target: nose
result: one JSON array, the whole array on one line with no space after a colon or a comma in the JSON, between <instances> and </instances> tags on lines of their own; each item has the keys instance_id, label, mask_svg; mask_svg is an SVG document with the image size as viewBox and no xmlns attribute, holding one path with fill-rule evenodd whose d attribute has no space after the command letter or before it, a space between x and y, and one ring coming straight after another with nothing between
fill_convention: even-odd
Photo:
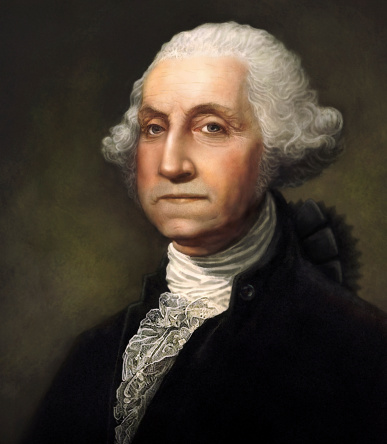
<instances>
[{"instance_id":1,"label":"nose","mask_svg":"<svg viewBox=\"0 0 387 444\"><path fill-rule=\"evenodd\" d=\"M185 182L190 180L195 176L196 172L194 164L189 153L189 140L182 135L174 134L171 132L168 136L164 145L159 167L159 174L173 182Z\"/></svg>"}]
</instances>

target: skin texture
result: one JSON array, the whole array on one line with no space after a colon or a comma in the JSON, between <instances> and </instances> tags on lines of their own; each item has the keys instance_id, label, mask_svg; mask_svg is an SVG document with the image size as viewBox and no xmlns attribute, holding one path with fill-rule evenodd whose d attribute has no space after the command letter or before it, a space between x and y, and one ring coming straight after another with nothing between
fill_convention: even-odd
<instances>
[{"instance_id":1,"label":"skin texture","mask_svg":"<svg viewBox=\"0 0 387 444\"><path fill-rule=\"evenodd\" d=\"M172 240L177 250L191 256L204 256L223 250L241 238L249 229L254 222L261 198L255 190L263 148L260 132L247 98L246 83L246 68L242 62L232 57L213 58L200 56L181 60L167 60L159 63L149 75L144 86L143 102L139 114L139 119L142 129L137 152L138 194L142 207L150 220L162 234Z\"/></svg>"}]
</instances>

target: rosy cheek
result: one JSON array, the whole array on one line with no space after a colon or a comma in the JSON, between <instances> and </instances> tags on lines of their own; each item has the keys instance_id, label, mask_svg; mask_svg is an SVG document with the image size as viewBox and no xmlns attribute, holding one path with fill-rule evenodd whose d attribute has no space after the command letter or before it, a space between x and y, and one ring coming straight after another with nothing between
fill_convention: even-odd
<instances>
[{"instance_id":1,"label":"rosy cheek","mask_svg":"<svg viewBox=\"0 0 387 444\"><path fill-rule=\"evenodd\" d=\"M137 155L137 178L138 188L147 188L153 184L157 175L157 161L156 157L150 153L148 153L146 149L142 149L139 147Z\"/></svg>"},{"instance_id":2,"label":"rosy cheek","mask_svg":"<svg viewBox=\"0 0 387 444\"><path fill-rule=\"evenodd\" d=\"M223 170L228 172L232 175L235 170L235 168L239 168L239 164L240 160L238 157L239 156L227 156L223 161L222 166Z\"/></svg>"}]
</instances>

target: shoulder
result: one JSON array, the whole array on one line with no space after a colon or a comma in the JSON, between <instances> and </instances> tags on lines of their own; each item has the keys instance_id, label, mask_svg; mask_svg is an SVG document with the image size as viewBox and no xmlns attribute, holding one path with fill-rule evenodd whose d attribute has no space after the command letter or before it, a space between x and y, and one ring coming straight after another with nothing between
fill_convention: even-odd
<instances>
[{"instance_id":1,"label":"shoulder","mask_svg":"<svg viewBox=\"0 0 387 444\"><path fill-rule=\"evenodd\" d=\"M125 308L92 328L85 331L77 337L74 343L73 352L80 348L93 347L102 341L103 343L116 342L121 335L126 322L126 320L128 309Z\"/></svg>"},{"instance_id":2,"label":"shoulder","mask_svg":"<svg viewBox=\"0 0 387 444\"><path fill-rule=\"evenodd\" d=\"M55 442L71 442L75 444L92 441L96 443L105 442L107 431L107 421L111 402L112 380L116 372L116 364L120 351L120 343L128 311L125 309L93 328L81 334L75 341L66 359L59 370L37 411L30 427L25 434L24 442L30 444L36 443L43 444Z\"/></svg>"},{"instance_id":3,"label":"shoulder","mask_svg":"<svg viewBox=\"0 0 387 444\"><path fill-rule=\"evenodd\" d=\"M334 360L363 368L368 365L369 373L385 360L387 348L387 315L376 307L357 296L352 283L344 278L349 275L349 267L353 254L345 230L336 230L337 224L327 216L323 206L315 204L314 209L323 208L317 218L304 213L304 219L300 218L298 209L286 203L279 193L274 193L278 216L277 239L272 259L263 267L245 275L241 279L253 285L258 296L251 306L256 305L256 315L261 321L269 319L268 330L275 328L277 337L280 330L286 332L283 336L284 343L292 344L295 350L309 353L312 360ZM333 276L326 272L327 268L320 265L335 262L345 273ZM339 237L341 232L347 237L344 243ZM303 247L307 239L307 248Z\"/></svg>"}]
</instances>

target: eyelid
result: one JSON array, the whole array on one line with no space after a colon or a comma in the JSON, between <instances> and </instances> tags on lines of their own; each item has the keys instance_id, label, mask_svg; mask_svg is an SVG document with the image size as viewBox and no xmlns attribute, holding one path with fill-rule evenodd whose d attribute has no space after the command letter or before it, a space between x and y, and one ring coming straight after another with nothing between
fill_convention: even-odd
<instances>
[{"instance_id":1,"label":"eyelid","mask_svg":"<svg viewBox=\"0 0 387 444\"><path fill-rule=\"evenodd\" d=\"M161 136L166 130L165 126L157 123L148 123L142 122L141 125L141 133L146 137L155 138ZM151 132L151 128L153 127L156 126L160 128L161 130L160 132L156 134L152 134Z\"/></svg>"},{"instance_id":2,"label":"eyelid","mask_svg":"<svg viewBox=\"0 0 387 444\"><path fill-rule=\"evenodd\" d=\"M212 116L206 116L195 123L194 128L194 132L201 133L206 136L224 136L230 134L229 128L226 122L222 119L216 116L210 115ZM220 128L219 131L211 132L203 129L211 124L216 125Z\"/></svg>"},{"instance_id":3,"label":"eyelid","mask_svg":"<svg viewBox=\"0 0 387 444\"><path fill-rule=\"evenodd\" d=\"M165 127L161 125L156 123L151 123L147 125L146 124L145 131L146 129L146 134L152 136L157 136L163 133L166 129L167 128L163 128ZM151 134L150 132L152 128L153 127L157 127L161 129L160 133L156 134Z\"/></svg>"},{"instance_id":4,"label":"eyelid","mask_svg":"<svg viewBox=\"0 0 387 444\"><path fill-rule=\"evenodd\" d=\"M203 125L199 128L206 134L215 134L226 133L226 129L220 124L216 122L210 122ZM219 127L221 129L218 131L213 132L206 130L208 131L203 131L204 128L209 126L210 125L215 125Z\"/></svg>"},{"instance_id":5,"label":"eyelid","mask_svg":"<svg viewBox=\"0 0 387 444\"><path fill-rule=\"evenodd\" d=\"M224 118L221 117L215 114L203 114L197 116L192 119L194 127L196 128L203 127L210 124L215 124L225 129L227 127L227 123Z\"/></svg>"}]
</instances>

